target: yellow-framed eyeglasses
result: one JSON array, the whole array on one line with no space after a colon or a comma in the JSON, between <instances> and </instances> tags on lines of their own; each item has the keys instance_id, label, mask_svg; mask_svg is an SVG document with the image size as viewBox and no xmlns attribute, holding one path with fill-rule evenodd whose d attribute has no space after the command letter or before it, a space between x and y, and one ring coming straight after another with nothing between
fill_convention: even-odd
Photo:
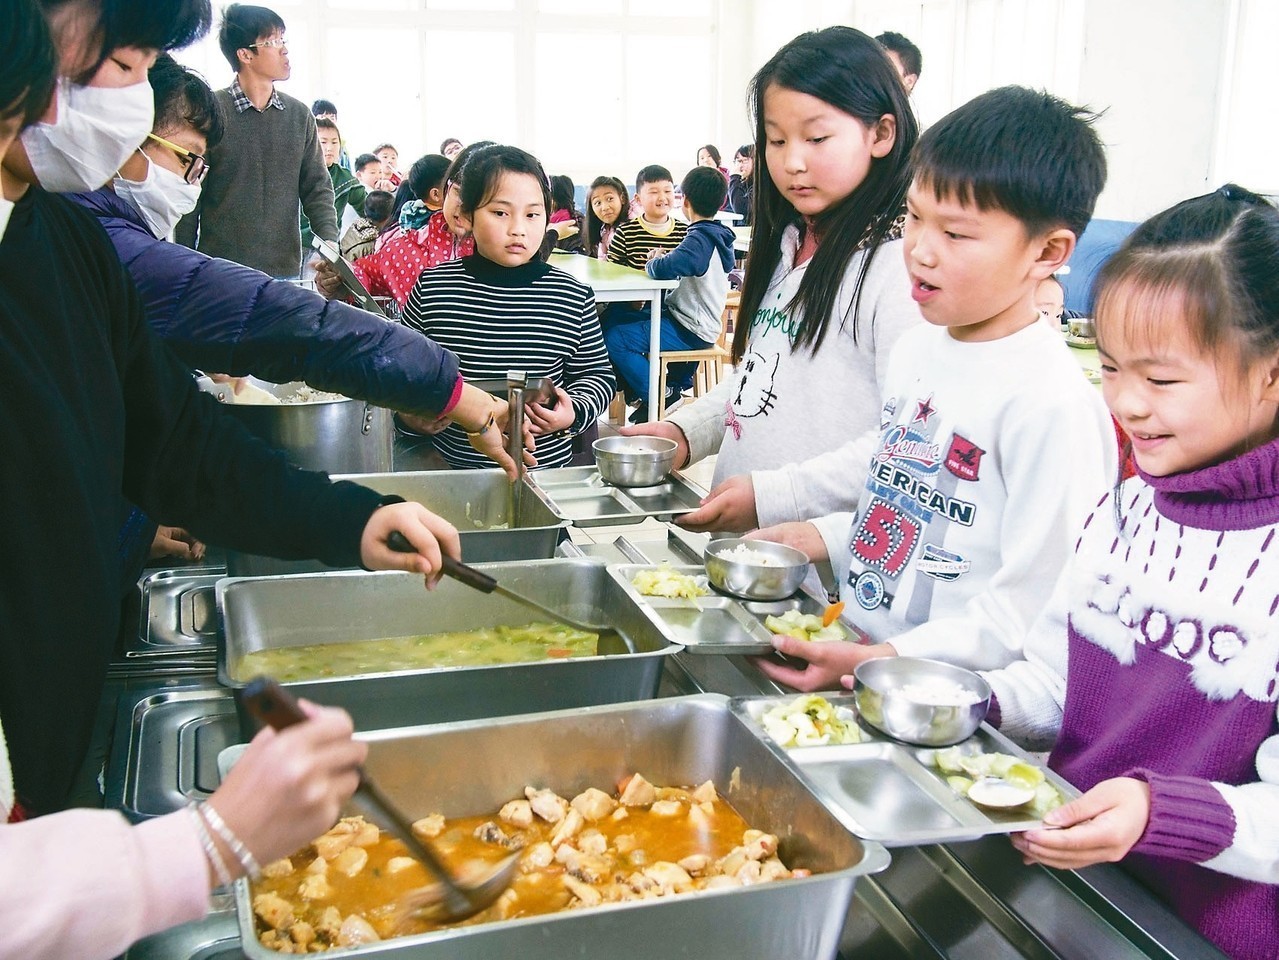
<instances>
[{"instance_id":1,"label":"yellow-framed eyeglasses","mask_svg":"<svg viewBox=\"0 0 1279 960\"><path fill-rule=\"evenodd\" d=\"M148 139L157 143L173 152L183 164L184 170L184 180L188 183L195 185L200 184L211 168L204 156L195 153L154 134L148 133Z\"/></svg>"}]
</instances>

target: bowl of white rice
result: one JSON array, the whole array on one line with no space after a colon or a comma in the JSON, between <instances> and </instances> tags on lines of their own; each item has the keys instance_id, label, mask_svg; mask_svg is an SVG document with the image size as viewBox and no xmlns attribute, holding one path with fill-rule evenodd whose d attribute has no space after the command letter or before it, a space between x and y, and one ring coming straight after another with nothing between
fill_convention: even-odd
<instances>
[{"instance_id":1,"label":"bowl of white rice","mask_svg":"<svg viewBox=\"0 0 1279 960\"><path fill-rule=\"evenodd\" d=\"M604 481L614 486L625 487L652 486L664 482L672 469L678 445L673 440L651 436L626 436L616 435L595 440L593 447L597 470Z\"/></svg>"},{"instance_id":2,"label":"bowl of white rice","mask_svg":"<svg viewBox=\"0 0 1279 960\"><path fill-rule=\"evenodd\" d=\"M802 551L775 542L738 538L712 540L705 549L704 558L708 579L718 589L744 599L769 601L787 598L798 590L808 572L810 560Z\"/></svg>"},{"instance_id":3,"label":"bowl of white rice","mask_svg":"<svg viewBox=\"0 0 1279 960\"><path fill-rule=\"evenodd\" d=\"M860 715L868 724L898 740L917 745L931 747L948 746L965 740L977 730L988 712L992 693L989 684L977 673L945 662L913 657L887 657L864 661L855 670L854 699Z\"/></svg>"}]
</instances>

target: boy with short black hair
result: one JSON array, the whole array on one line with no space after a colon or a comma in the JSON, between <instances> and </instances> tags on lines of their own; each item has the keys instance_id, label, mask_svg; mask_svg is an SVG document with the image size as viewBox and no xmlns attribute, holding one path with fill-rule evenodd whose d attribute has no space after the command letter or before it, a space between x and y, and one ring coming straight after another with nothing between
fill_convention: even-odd
<instances>
[{"instance_id":1,"label":"boy with short black hair","mask_svg":"<svg viewBox=\"0 0 1279 960\"><path fill-rule=\"evenodd\" d=\"M340 231L344 231L360 217L367 194L367 189L340 161L342 138L336 122L326 117L317 117L315 121L322 157L327 168L334 194L336 216ZM303 250L310 250L312 233L309 220L305 213L300 213L300 219Z\"/></svg>"},{"instance_id":2,"label":"boy with short black hair","mask_svg":"<svg viewBox=\"0 0 1279 960\"><path fill-rule=\"evenodd\" d=\"M728 273L734 268L733 231L714 219L727 193L727 181L717 168L698 166L689 171L681 184L684 213L689 222L684 238L670 253L652 255L644 267L650 277L661 280L679 279L679 286L666 297L662 305L661 351L706 349L720 337L722 314L729 289ZM604 339L611 360L628 390L640 399L631 419L633 423L647 420L650 316L649 308L637 309L620 305L612 310L604 327ZM696 363L671 365L671 384L663 401L668 407L690 383Z\"/></svg>"},{"instance_id":3,"label":"boy with short black hair","mask_svg":"<svg viewBox=\"0 0 1279 960\"><path fill-rule=\"evenodd\" d=\"M883 48L897 70L908 93L912 92L922 72L922 54L918 47L900 32L887 31L874 38Z\"/></svg>"},{"instance_id":4,"label":"boy with short black hair","mask_svg":"<svg viewBox=\"0 0 1279 960\"><path fill-rule=\"evenodd\" d=\"M861 490L856 514L833 514L808 523L785 523L762 534L801 547L814 559L831 558L850 617L873 643L808 644L781 638L779 651L810 661L804 671L765 661L761 668L774 680L804 689L834 685L867 658L900 654L946 660L974 669L999 668L1020 657L1023 638L1046 602L1089 510L1115 476L1116 452L1110 419L1097 391L1087 383L1058 332L1036 319L1035 287L1067 262L1105 182L1105 158L1089 114L1046 93L1009 86L980 95L927 130L916 147L914 182L908 192L904 250L914 295L928 323L905 332L893 350L885 379L881 430L809 462L725 482L748 486L765 523L800 514L846 490Z\"/></svg>"},{"instance_id":5,"label":"boy with short black hair","mask_svg":"<svg viewBox=\"0 0 1279 960\"><path fill-rule=\"evenodd\" d=\"M338 119L336 104L326 99L316 99L311 106L312 115L318 120L323 119L332 120L335 124ZM338 159L339 164L349 172L354 172L351 159L343 142L340 148Z\"/></svg>"},{"instance_id":6,"label":"boy with short black hair","mask_svg":"<svg viewBox=\"0 0 1279 960\"><path fill-rule=\"evenodd\" d=\"M343 234L339 246L342 256L352 262L373 252L378 232L390 221L394 205L394 198L391 193L380 190L369 191L363 207L363 216L355 221Z\"/></svg>"},{"instance_id":7,"label":"boy with short black hair","mask_svg":"<svg viewBox=\"0 0 1279 960\"><path fill-rule=\"evenodd\" d=\"M233 260L279 278L298 278L304 261L298 215L299 202L315 233L336 245L338 230L333 187L320 150L316 123L307 105L276 90L275 84L291 76L283 18L266 7L232 3L225 9L218 39L221 51L236 74L229 88L215 92L226 120L225 137L209 151L209 169L196 210L180 222L176 239L211 256Z\"/></svg>"},{"instance_id":8,"label":"boy with short black hair","mask_svg":"<svg viewBox=\"0 0 1279 960\"><path fill-rule=\"evenodd\" d=\"M643 167L637 175L635 201L642 207L640 215L618 226L608 250L608 259L612 262L642 270L655 251L673 250L685 238L687 226L670 215L674 199L673 176L667 168L655 164Z\"/></svg>"}]
</instances>

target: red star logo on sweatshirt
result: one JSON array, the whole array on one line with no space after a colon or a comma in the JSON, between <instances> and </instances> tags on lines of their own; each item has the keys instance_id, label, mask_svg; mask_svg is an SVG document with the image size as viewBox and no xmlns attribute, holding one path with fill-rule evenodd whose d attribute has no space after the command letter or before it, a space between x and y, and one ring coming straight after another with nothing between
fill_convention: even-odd
<instances>
[{"instance_id":1,"label":"red star logo on sweatshirt","mask_svg":"<svg viewBox=\"0 0 1279 960\"><path fill-rule=\"evenodd\" d=\"M917 412L912 423L922 422L926 424L929 417L936 412L935 408L931 405L931 395L927 398L917 402Z\"/></svg>"}]
</instances>

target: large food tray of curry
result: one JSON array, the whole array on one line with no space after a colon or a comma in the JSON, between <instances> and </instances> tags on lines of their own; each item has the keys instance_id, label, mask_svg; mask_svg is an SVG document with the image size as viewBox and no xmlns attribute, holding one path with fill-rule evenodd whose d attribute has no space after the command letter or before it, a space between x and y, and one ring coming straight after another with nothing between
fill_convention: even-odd
<instances>
[{"instance_id":1,"label":"large food tray of curry","mask_svg":"<svg viewBox=\"0 0 1279 960\"><path fill-rule=\"evenodd\" d=\"M335 656L326 664L322 650L311 652L310 671L284 683L293 694L347 709L362 730L635 700L655 696L666 655L677 650L609 577L604 563L584 558L479 565L500 582L580 621L609 625L591 652L589 636L569 636L550 624L528 630L538 618L524 607L496 594L483 594L450 579L428 592L419 576L400 573L339 572L266 578L228 578L218 583L216 593L220 632L218 677L228 688L241 688L276 657L288 660L300 647L333 647ZM466 646L502 645L504 635L533 658L510 663L509 649L501 649L483 665ZM418 656L448 633L454 635L454 649L434 666ZM393 656L395 646L408 647L411 655L397 663ZM361 647L370 650L368 661L362 664ZM242 715L243 730L252 728Z\"/></svg>"},{"instance_id":2,"label":"large food tray of curry","mask_svg":"<svg viewBox=\"0 0 1279 960\"><path fill-rule=\"evenodd\" d=\"M562 800L595 801L636 770L651 784L686 785L690 790L655 790L653 799L675 802L684 818L707 797L706 780L715 784L714 807L723 803L723 835L712 841L747 861L751 843L763 844L758 869L800 874L783 881L743 885L721 881L702 891L626 899L546 913L530 904L525 916L496 916L333 951L331 956L373 955L420 960L483 960L518 956L525 960L606 955L612 960L678 956L717 957L800 957L827 960L834 958L857 876L885 868L888 854L879 845L856 840L803 786L791 770L731 714L724 696L704 695L362 734L371 746L366 768L394 803L428 830L441 830L439 817L456 822L451 829L473 841L477 828L490 837L496 857L506 853L500 838L519 835L524 812L510 803L526 797L531 808ZM254 888L242 880L235 892L245 955L256 960L272 960L280 954L259 942L268 925L254 912ZM594 842L590 830L613 836L586 816L600 814L581 802L566 806L560 828L576 808L583 814L572 850ZM570 893L554 900L592 899L588 888L608 886L580 880L564 887L563 876L590 870L567 868L549 883ZM410 881L387 883L386 902L393 906ZM370 851L365 870L377 855L386 875L393 851ZM683 882L675 870L653 880ZM349 869L363 857L354 852L341 864ZM606 817L620 806L614 793ZM759 831L747 835L742 821ZM274 905L259 901L260 913ZM335 871L336 855L324 872ZM420 867L397 863L406 872ZM455 821L480 814L483 819Z\"/></svg>"}]
</instances>

